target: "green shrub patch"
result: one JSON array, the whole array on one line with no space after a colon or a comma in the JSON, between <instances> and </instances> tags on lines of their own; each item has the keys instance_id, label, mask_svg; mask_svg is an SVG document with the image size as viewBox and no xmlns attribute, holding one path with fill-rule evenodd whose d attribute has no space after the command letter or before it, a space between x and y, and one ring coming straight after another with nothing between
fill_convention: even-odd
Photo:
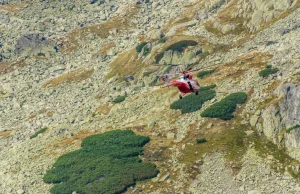
<instances>
[{"instance_id":1,"label":"green shrub patch","mask_svg":"<svg viewBox=\"0 0 300 194\"><path fill-rule=\"evenodd\" d=\"M141 52L143 48L147 45L147 42L144 42L140 43L140 44L136 46L136 50L139 54Z\"/></svg>"},{"instance_id":2,"label":"green shrub patch","mask_svg":"<svg viewBox=\"0 0 300 194\"><path fill-rule=\"evenodd\" d=\"M208 141L204 138L199 139L197 140L197 144L199 144L207 142Z\"/></svg>"},{"instance_id":3,"label":"green shrub patch","mask_svg":"<svg viewBox=\"0 0 300 194\"><path fill-rule=\"evenodd\" d=\"M198 43L196 41L190 40L184 40L180 41L171 45L168 47L167 47L165 51L170 51L168 50L176 51L181 52L179 53L183 52L186 47L191 46L196 46Z\"/></svg>"},{"instance_id":4,"label":"green shrub patch","mask_svg":"<svg viewBox=\"0 0 300 194\"><path fill-rule=\"evenodd\" d=\"M147 71L149 72L144 72L143 75L144 77L148 77L154 72L152 71Z\"/></svg>"},{"instance_id":5,"label":"green shrub patch","mask_svg":"<svg viewBox=\"0 0 300 194\"><path fill-rule=\"evenodd\" d=\"M145 46L144 49L143 56L147 56L151 51L151 49L149 47Z\"/></svg>"},{"instance_id":6,"label":"green shrub patch","mask_svg":"<svg viewBox=\"0 0 300 194\"><path fill-rule=\"evenodd\" d=\"M167 41L167 37L164 37L160 39L159 38L158 43L165 43Z\"/></svg>"},{"instance_id":7,"label":"green shrub patch","mask_svg":"<svg viewBox=\"0 0 300 194\"><path fill-rule=\"evenodd\" d=\"M289 133L293 130L299 128L300 128L300 125L298 124L294 126L287 129L286 132Z\"/></svg>"},{"instance_id":8,"label":"green shrub patch","mask_svg":"<svg viewBox=\"0 0 300 194\"><path fill-rule=\"evenodd\" d=\"M154 164L142 162L138 156L143 153L143 146L150 141L148 137L135 135L133 131L127 130L116 130L100 134L91 136L84 139L79 150L68 153L58 158L52 169L48 170L43 179L47 183L52 183L56 185L49 191L53 194L70 194L75 191L80 194L111 194L124 192L128 187L133 185L138 181L140 181L155 177L159 173Z\"/></svg>"},{"instance_id":9,"label":"green shrub patch","mask_svg":"<svg viewBox=\"0 0 300 194\"><path fill-rule=\"evenodd\" d=\"M247 98L247 94L242 92L238 92L240 93L234 93L229 95L220 101L212 105L201 113L201 115L202 117L219 118L223 120L229 120L235 117L233 114L235 112L237 105L237 104L241 104L245 103Z\"/></svg>"},{"instance_id":10,"label":"green shrub patch","mask_svg":"<svg viewBox=\"0 0 300 194\"><path fill-rule=\"evenodd\" d=\"M269 75L277 73L279 70L278 68L272 68L272 66L271 65L267 65L265 69L259 72L259 74L261 77L265 77L264 78L269 76Z\"/></svg>"},{"instance_id":11,"label":"green shrub patch","mask_svg":"<svg viewBox=\"0 0 300 194\"><path fill-rule=\"evenodd\" d=\"M216 70L205 70L207 71L202 71L197 74L197 77L202 79L206 76L211 74Z\"/></svg>"},{"instance_id":12,"label":"green shrub patch","mask_svg":"<svg viewBox=\"0 0 300 194\"><path fill-rule=\"evenodd\" d=\"M169 107L172 109L181 109L182 114L194 112L201 109L203 104L207 101L212 99L216 96L216 92L208 89L206 90L199 91L199 95L191 94L187 96L182 99L176 101Z\"/></svg>"},{"instance_id":13,"label":"green shrub patch","mask_svg":"<svg viewBox=\"0 0 300 194\"><path fill-rule=\"evenodd\" d=\"M128 96L119 96L115 98L112 102L118 103L123 102L126 98Z\"/></svg>"},{"instance_id":14,"label":"green shrub patch","mask_svg":"<svg viewBox=\"0 0 300 194\"><path fill-rule=\"evenodd\" d=\"M216 87L216 84L212 84L212 85L200 87L200 91L199 89L200 93L202 91L213 89Z\"/></svg>"},{"instance_id":15,"label":"green shrub patch","mask_svg":"<svg viewBox=\"0 0 300 194\"><path fill-rule=\"evenodd\" d=\"M41 130L37 131L34 135L30 136L30 139L32 139L36 137L40 134L45 132L47 129L48 128L42 128Z\"/></svg>"}]
</instances>

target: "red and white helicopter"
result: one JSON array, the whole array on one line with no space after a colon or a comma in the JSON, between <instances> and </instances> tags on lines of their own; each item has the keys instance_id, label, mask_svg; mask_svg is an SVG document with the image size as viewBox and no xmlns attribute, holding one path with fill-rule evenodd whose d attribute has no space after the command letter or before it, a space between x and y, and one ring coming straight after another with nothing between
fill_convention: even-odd
<instances>
[{"instance_id":1,"label":"red and white helicopter","mask_svg":"<svg viewBox=\"0 0 300 194\"><path fill-rule=\"evenodd\" d=\"M166 74L162 76L162 80L166 83L167 86L171 86L172 85L176 87L177 87L180 92L179 98L182 99L183 97L184 96L189 93L194 93L197 95L200 88L200 86L198 82L192 78L192 74L189 73L191 69L190 67L189 69L181 71L180 73L172 74ZM172 75L174 76L179 75L181 75L179 79L177 80L171 81L169 80Z\"/></svg>"}]
</instances>

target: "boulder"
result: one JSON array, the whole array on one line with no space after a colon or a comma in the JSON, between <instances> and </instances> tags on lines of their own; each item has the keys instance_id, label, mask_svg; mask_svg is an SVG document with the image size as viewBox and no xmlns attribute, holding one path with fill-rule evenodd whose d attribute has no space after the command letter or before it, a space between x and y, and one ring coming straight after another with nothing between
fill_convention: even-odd
<instances>
[{"instance_id":1,"label":"boulder","mask_svg":"<svg viewBox=\"0 0 300 194\"><path fill-rule=\"evenodd\" d=\"M90 2L88 3L93 4L97 2L97 0L96 0L90 0Z\"/></svg>"},{"instance_id":2,"label":"boulder","mask_svg":"<svg viewBox=\"0 0 300 194\"><path fill-rule=\"evenodd\" d=\"M47 52L56 52L56 50L54 48L54 44L46 39L47 38L42 35L44 34L29 34L21 36L19 39L18 39L16 44L15 49L16 54L20 54L19 55L24 53L29 54L38 54L42 53L44 56L46 53Z\"/></svg>"}]
</instances>

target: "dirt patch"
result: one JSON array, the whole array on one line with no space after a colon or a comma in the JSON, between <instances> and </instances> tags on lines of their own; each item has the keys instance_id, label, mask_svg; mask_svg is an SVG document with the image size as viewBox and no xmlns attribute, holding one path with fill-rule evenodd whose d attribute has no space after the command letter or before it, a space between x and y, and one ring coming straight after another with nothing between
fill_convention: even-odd
<instances>
[{"instance_id":1,"label":"dirt patch","mask_svg":"<svg viewBox=\"0 0 300 194\"><path fill-rule=\"evenodd\" d=\"M50 87L55 87L62 84L66 84L74 82L80 82L87 79L92 75L94 71L93 69L91 70L82 69L78 69L76 70L68 73L64 75L62 75L51 80L46 83L41 87L45 88Z\"/></svg>"}]
</instances>

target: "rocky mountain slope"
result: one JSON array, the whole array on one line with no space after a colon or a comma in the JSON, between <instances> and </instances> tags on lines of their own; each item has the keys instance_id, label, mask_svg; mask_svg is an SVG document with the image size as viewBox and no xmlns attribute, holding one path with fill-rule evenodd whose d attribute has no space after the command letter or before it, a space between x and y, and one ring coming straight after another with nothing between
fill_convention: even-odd
<instances>
[{"instance_id":1,"label":"rocky mountain slope","mask_svg":"<svg viewBox=\"0 0 300 194\"><path fill-rule=\"evenodd\" d=\"M300 33L300 0L294 0L160 0L69 0L59 1L39 0L25 1L21 0L0 1L0 70L4 72L0 76L0 193L49 193L52 186L43 182L43 176L52 166L58 157L70 151L79 149L82 139L93 134L115 129L132 129L138 134L149 136L151 140L146 148L143 160L155 163L160 172L157 178L137 184L126 192L129 193L300 193L300 147L300 53L299 49ZM170 109L170 104L178 99L176 88L163 87L157 75L174 72L187 67L213 69L214 73L198 81L202 85L216 84L216 98L205 103L200 111L186 114ZM247 103L239 106L234 119L227 121L201 117L200 113L214 103L234 92L244 92L248 94ZM268 64L279 71L267 77L259 77L259 71L263 70ZM111 102L119 95L128 95L124 102L118 103ZM190 43L178 50L170 48L181 41ZM48 130L34 138L30 138L34 133L44 128ZM196 140L204 136L208 142L197 145ZM137 52L136 46L143 42L144 46Z\"/></svg>"}]
</instances>

